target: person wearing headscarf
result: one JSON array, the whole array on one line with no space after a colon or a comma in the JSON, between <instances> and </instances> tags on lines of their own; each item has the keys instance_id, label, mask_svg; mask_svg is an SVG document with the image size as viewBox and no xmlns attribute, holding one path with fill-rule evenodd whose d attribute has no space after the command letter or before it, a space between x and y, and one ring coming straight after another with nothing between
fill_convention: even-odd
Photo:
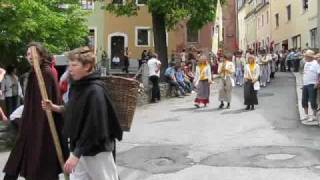
<instances>
[{"instance_id":1,"label":"person wearing headscarf","mask_svg":"<svg viewBox=\"0 0 320 180\"><path fill-rule=\"evenodd\" d=\"M208 62L208 58L206 56L202 55L201 55L199 59L198 63L196 67L196 71L194 80L194 84L197 90L197 94L194 104L198 109L202 103L205 107L209 102L210 90L210 85L212 82L212 77L211 70L210 66Z\"/></svg>"},{"instance_id":2,"label":"person wearing headscarf","mask_svg":"<svg viewBox=\"0 0 320 180\"><path fill-rule=\"evenodd\" d=\"M241 55L243 54L241 50L240 52L236 54L233 62L235 67L235 84L241 86L243 85L243 74L244 70L245 58Z\"/></svg>"},{"instance_id":3,"label":"person wearing headscarf","mask_svg":"<svg viewBox=\"0 0 320 180\"><path fill-rule=\"evenodd\" d=\"M263 49L263 51L261 51L261 55L258 58L258 62L260 69L260 83L262 87L266 87L268 79L269 73L269 67L268 62L269 62L266 55L266 53Z\"/></svg>"},{"instance_id":4,"label":"person wearing headscarf","mask_svg":"<svg viewBox=\"0 0 320 180\"><path fill-rule=\"evenodd\" d=\"M267 66L268 64L267 69L267 83L270 83L271 81L272 68L273 64L272 53L267 53L266 56Z\"/></svg>"},{"instance_id":5,"label":"person wearing headscarf","mask_svg":"<svg viewBox=\"0 0 320 180\"><path fill-rule=\"evenodd\" d=\"M259 81L258 81L260 73L260 69L258 64L257 64L254 56L253 55L249 55L248 58L248 63L245 67L244 76L245 81L244 88L244 104L247 105L246 110L250 110L248 109L254 110L254 105L257 105L258 103L257 92L257 88L254 87L257 86L259 87ZM256 86L255 84L256 82Z\"/></svg>"},{"instance_id":6,"label":"person wearing headscarf","mask_svg":"<svg viewBox=\"0 0 320 180\"><path fill-rule=\"evenodd\" d=\"M224 102L227 102L227 107L225 108L230 108L230 105L232 93L232 88L234 85L233 75L235 71L235 69L234 65L231 60L233 60L232 59L231 55L225 55L220 64L219 62L219 65L218 72L221 78L221 88L219 91L219 101L221 102L219 107L220 109L224 107Z\"/></svg>"}]
</instances>

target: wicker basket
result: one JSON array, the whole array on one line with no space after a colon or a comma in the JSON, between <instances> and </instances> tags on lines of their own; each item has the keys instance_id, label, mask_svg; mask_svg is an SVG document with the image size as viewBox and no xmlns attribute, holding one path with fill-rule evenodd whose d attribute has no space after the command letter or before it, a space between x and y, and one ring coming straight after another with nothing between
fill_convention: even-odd
<instances>
[{"instance_id":1,"label":"wicker basket","mask_svg":"<svg viewBox=\"0 0 320 180\"><path fill-rule=\"evenodd\" d=\"M120 122L121 127L123 131L130 131L130 129L134 114L136 108L139 86L139 82L133 79L126 78L118 76L106 76L108 77L103 77L106 87L109 90L111 98L115 105L117 110Z\"/></svg>"}]
</instances>

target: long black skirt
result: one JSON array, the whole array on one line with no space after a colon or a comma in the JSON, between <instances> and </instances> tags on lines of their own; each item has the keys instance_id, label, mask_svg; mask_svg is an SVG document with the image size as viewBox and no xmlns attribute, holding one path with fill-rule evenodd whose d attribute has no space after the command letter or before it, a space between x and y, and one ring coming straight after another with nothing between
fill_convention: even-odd
<instances>
[{"instance_id":1,"label":"long black skirt","mask_svg":"<svg viewBox=\"0 0 320 180\"><path fill-rule=\"evenodd\" d=\"M246 83L245 81L244 88L244 104L247 105L257 105L258 103L257 95L257 91L253 89L255 88L254 87L252 81L247 81Z\"/></svg>"}]
</instances>

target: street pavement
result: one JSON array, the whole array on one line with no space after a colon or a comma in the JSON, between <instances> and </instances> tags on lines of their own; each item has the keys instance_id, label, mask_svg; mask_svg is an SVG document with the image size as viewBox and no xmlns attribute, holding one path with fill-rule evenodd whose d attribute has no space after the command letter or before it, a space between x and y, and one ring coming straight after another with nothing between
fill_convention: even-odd
<instances>
[{"instance_id":1,"label":"street pavement","mask_svg":"<svg viewBox=\"0 0 320 180\"><path fill-rule=\"evenodd\" d=\"M254 111L245 111L243 103L243 87L236 87L233 92L233 97L230 109L218 110L219 103L217 99L218 83L213 85L209 107L196 109L193 105L194 94L184 98L176 98L164 100L159 103L142 106L137 109L132 126L131 131L124 134L123 141L117 144L117 164L121 180L271 180L320 180L320 129L315 126L305 126L299 121L296 84L294 76L290 73L278 73L275 80L267 88L263 88L258 92L259 104ZM4 166L8 153L0 153L0 169Z\"/></svg>"},{"instance_id":2,"label":"street pavement","mask_svg":"<svg viewBox=\"0 0 320 180\"><path fill-rule=\"evenodd\" d=\"M182 99L171 99L163 102L142 107L137 110L131 131L125 134L124 139L118 146L118 153L117 161L121 179L128 180L229 180L281 180L313 180L320 179L319 142L320 132L318 127L310 127L301 124L298 115L298 106L295 81L295 77L290 73L278 73L275 79L270 86L259 91L259 104L254 111L244 111L243 98L243 88L234 88L231 109L218 110L217 93L217 84L214 86L210 105L205 108L195 109L192 104L193 96Z\"/></svg>"}]
</instances>

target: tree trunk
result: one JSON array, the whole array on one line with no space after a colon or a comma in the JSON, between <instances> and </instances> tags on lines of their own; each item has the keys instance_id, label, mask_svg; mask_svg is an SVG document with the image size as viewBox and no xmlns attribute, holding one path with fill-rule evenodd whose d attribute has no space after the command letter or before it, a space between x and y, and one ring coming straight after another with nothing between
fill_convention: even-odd
<instances>
[{"instance_id":1,"label":"tree trunk","mask_svg":"<svg viewBox=\"0 0 320 180\"><path fill-rule=\"evenodd\" d=\"M158 57L162 64L161 67L161 80L164 80L164 75L163 77L164 72L168 65L168 60L167 45L166 38L167 40L166 34L165 15L163 14L159 14L156 12L152 12L152 16L153 30L155 47L155 51L158 55Z\"/></svg>"}]
</instances>

